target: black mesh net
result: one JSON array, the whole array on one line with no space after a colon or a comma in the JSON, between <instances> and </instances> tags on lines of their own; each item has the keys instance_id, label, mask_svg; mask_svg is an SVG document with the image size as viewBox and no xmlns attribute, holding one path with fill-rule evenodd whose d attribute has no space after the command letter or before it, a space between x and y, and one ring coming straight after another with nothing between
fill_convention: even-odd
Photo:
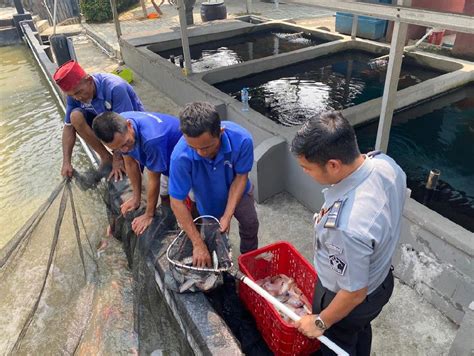
<instances>
[{"instance_id":1,"label":"black mesh net","mask_svg":"<svg viewBox=\"0 0 474 356\"><path fill-rule=\"evenodd\" d=\"M213 266L209 268L192 267L193 246L191 241L185 232L181 231L168 248L167 253L167 257L170 264L170 272L169 276L166 280L167 287L175 291L182 293L186 292L207 291L211 290L223 284L223 273L229 269L232 265L232 255L228 235L221 232L219 222L216 218L209 216L201 216L194 220L196 225L200 231L201 237L206 245L211 256Z\"/></svg>"}]
</instances>

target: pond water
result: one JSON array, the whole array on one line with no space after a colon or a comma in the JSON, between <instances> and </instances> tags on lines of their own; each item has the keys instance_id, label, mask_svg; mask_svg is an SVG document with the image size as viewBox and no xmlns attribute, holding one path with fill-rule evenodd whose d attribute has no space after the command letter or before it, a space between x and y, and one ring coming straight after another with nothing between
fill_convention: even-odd
<instances>
[{"instance_id":1,"label":"pond water","mask_svg":"<svg viewBox=\"0 0 474 356\"><path fill-rule=\"evenodd\" d=\"M428 207L474 233L474 86L471 85L448 95L414 107L396 114L393 119L388 148L388 154L394 158L407 174L408 187L412 190L412 197L421 203L425 203ZM366 152L372 150L375 144L378 120L370 124L357 127L356 132L361 151ZM441 173L438 188L432 196L428 196L425 185L430 169L439 169Z\"/></svg>"},{"instance_id":2,"label":"pond water","mask_svg":"<svg viewBox=\"0 0 474 356\"><path fill-rule=\"evenodd\" d=\"M251 108L257 111L279 124L286 126L300 125L310 117L323 111L330 110L340 110L382 96L385 80L386 68L377 68L371 67L371 60L378 56L373 54L359 51L345 51L339 53L315 59L245 77L213 85L220 90L239 100L240 100L240 90L245 87L249 88L250 99L249 104ZM442 74L438 71L417 65L407 58L403 62L398 88L403 89Z\"/></svg>"},{"instance_id":3,"label":"pond water","mask_svg":"<svg viewBox=\"0 0 474 356\"><path fill-rule=\"evenodd\" d=\"M221 67L233 65L239 63L292 51L329 42L325 40L305 33L288 32L273 30L271 31L265 31L232 37L226 39L198 44L190 46L193 72L202 72ZM168 59L172 56L176 57L183 56L181 47L170 50L157 53L164 58ZM178 58L174 61L179 64Z\"/></svg>"}]
</instances>

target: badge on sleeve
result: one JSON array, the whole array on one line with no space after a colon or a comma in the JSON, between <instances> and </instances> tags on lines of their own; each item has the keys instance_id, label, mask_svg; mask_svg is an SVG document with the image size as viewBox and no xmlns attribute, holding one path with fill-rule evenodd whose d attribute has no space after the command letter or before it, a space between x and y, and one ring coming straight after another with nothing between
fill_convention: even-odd
<instances>
[{"instance_id":1,"label":"badge on sleeve","mask_svg":"<svg viewBox=\"0 0 474 356\"><path fill-rule=\"evenodd\" d=\"M347 265L343 260L338 257L334 255L329 255L328 257L329 259L330 267L338 273L338 274L343 275L344 275Z\"/></svg>"}]
</instances>

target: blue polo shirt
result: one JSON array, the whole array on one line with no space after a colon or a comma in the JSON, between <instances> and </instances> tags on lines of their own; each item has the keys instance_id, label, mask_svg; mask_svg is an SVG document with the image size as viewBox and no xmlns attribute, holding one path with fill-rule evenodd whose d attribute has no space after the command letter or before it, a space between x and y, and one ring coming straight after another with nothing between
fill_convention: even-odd
<instances>
[{"instance_id":1,"label":"blue polo shirt","mask_svg":"<svg viewBox=\"0 0 474 356\"><path fill-rule=\"evenodd\" d=\"M66 125L70 125L70 114L75 110L80 110L84 112L85 116L94 117L106 111L113 111L119 113L127 111L145 111L144 107L134 90L128 83L118 76L113 74L99 73L90 75L94 81L96 88L96 94L90 103L83 103L76 100L69 96L67 98L67 106L64 121Z\"/></svg>"},{"instance_id":2,"label":"blue polo shirt","mask_svg":"<svg viewBox=\"0 0 474 356\"><path fill-rule=\"evenodd\" d=\"M174 148L182 136L179 126L179 120L175 117L168 115L159 113L137 112L130 111L121 113L123 117L131 122L135 133L135 144L133 149L124 155L130 155L150 171L169 176L170 159Z\"/></svg>"},{"instance_id":3,"label":"blue polo shirt","mask_svg":"<svg viewBox=\"0 0 474 356\"><path fill-rule=\"evenodd\" d=\"M232 122L224 121L220 124L225 129L221 137L221 144L219 152L213 160L201 157L194 149L187 145L186 141L183 136L176 146L171 157L171 164L169 186L169 192L172 197L179 200L184 200L192 188L194 193L199 214L212 215L220 219L225 211L230 187L236 175L249 173L253 165L253 142L251 134L247 130ZM247 182L244 194L250 190L250 181Z\"/></svg>"}]
</instances>

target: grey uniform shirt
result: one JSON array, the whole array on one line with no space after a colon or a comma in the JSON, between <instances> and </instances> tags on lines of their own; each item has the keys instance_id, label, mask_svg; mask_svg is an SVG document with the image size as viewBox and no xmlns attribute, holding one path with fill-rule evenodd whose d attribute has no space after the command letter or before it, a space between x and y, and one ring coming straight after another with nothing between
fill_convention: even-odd
<instances>
[{"instance_id":1,"label":"grey uniform shirt","mask_svg":"<svg viewBox=\"0 0 474 356\"><path fill-rule=\"evenodd\" d=\"M393 159L383 154L379 154L373 157L366 156L364 163L354 172L340 182L323 190L325 202L321 211L316 217L315 222L314 261L318 275L323 286L335 293L342 289L349 291L355 291L368 286L368 294L374 291L383 281L387 275L391 265L391 260L399 241L402 213L406 196L406 175ZM333 221L337 213L337 224L333 227L325 226L329 219ZM334 208L342 202L340 209Z\"/></svg>"}]
</instances>

